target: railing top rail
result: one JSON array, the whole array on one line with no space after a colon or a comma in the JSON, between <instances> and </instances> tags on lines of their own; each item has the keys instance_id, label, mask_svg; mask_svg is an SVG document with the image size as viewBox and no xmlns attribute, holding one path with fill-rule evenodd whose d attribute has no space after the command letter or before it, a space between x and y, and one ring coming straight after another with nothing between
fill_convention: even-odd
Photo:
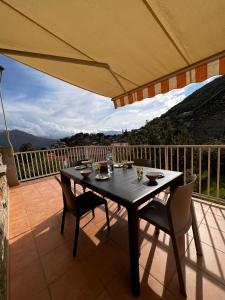
<instances>
[{"instance_id":1,"label":"railing top rail","mask_svg":"<svg viewBox=\"0 0 225 300\"><path fill-rule=\"evenodd\" d=\"M45 152L49 152L57 150L61 150L60 151L70 148L70 149L73 148L83 148L88 146L73 146L71 147L67 147L55 148L43 149L35 150L20 152L22 151L13 153L16 154L21 154L30 153Z\"/></svg>"},{"instance_id":2,"label":"railing top rail","mask_svg":"<svg viewBox=\"0 0 225 300\"><path fill-rule=\"evenodd\" d=\"M101 145L103 146L98 145L94 146L96 145L90 145L88 146L73 146L69 147L68 145L68 147L54 148L45 149L33 150L21 152L22 151L18 152L15 152L15 154L22 154L29 153L46 152L58 150L60 151L70 148L70 149L75 148L84 148L82 149L89 148L108 148L113 146L109 145Z\"/></svg>"},{"instance_id":3,"label":"railing top rail","mask_svg":"<svg viewBox=\"0 0 225 300\"><path fill-rule=\"evenodd\" d=\"M41 150L36 150L20 152L15 152L15 155L22 154L45 152L63 151L64 150L69 148L71 149L84 148L82 149L89 148L111 148L109 147L118 148L130 148L134 147L139 148L182 148L225 148L225 145L206 145L208 144L202 145L157 145L149 145L146 144L144 145L105 145L101 146L97 145L98 146L93 145L85 146L75 146L69 147L53 148Z\"/></svg>"},{"instance_id":4,"label":"railing top rail","mask_svg":"<svg viewBox=\"0 0 225 300\"><path fill-rule=\"evenodd\" d=\"M187 145L152 145L148 144L150 145L116 145L112 147L119 147L117 148L124 147L149 147L158 148L173 147L177 147L175 148L179 147L184 148L184 147L189 148L196 147L200 148L198 147L205 148L209 147L220 148L225 148L225 145L207 145L209 144L201 145L193 145L195 144Z\"/></svg>"}]
</instances>

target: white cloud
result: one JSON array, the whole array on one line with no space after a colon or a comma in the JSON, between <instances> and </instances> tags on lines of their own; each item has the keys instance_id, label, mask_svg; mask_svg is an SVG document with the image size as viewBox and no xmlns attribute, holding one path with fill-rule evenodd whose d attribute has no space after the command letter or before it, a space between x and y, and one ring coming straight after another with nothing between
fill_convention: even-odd
<instances>
[{"instance_id":1,"label":"white cloud","mask_svg":"<svg viewBox=\"0 0 225 300\"><path fill-rule=\"evenodd\" d=\"M193 84L185 88L178 90L174 90L164 95L158 95L153 98L144 100L115 110L112 103L109 98L97 95L83 90L28 68L15 63L18 79L22 80L22 84L15 81L17 88L15 92L5 84L5 89L3 93L8 122L9 128L16 128L33 134L42 136L61 137L83 131L88 132L94 132L104 130L118 130L127 129L129 130L143 126L145 122L159 116L181 101L189 94L205 83ZM10 82L10 74L4 81ZM22 87L19 90L18 86Z\"/></svg>"}]
</instances>

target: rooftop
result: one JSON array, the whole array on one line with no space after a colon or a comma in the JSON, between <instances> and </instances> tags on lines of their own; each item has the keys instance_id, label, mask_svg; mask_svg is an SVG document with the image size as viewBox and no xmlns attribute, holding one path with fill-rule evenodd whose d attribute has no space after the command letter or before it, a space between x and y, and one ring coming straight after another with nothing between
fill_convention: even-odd
<instances>
[{"instance_id":1,"label":"rooftop","mask_svg":"<svg viewBox=\"0 0 225 300\"><path fill-rule=\"evenodd\" d=\"M9 275L10 300L25 299L34 300L81 299L90 300L135 299L132 295L130 289L128 239L126 215L125 209L117 210L117 204L109 200L111 232L107 233L104 209L97 208L94 220L91 213L82 218L77 257L73 259L72 250L75 221L73 216L67 215L64 235L60 235L60 227L62 208L61 190L53 177L21 183L18 187L10 188L9 227L10 266ZM225 207L212 204L195 199L195 208L204 255L197 258L191 230L184 238L179 241L181 252L186 255L183 259L186 270L187 299L225 299ZM183 299L179 292L175 265L169 237L161 231L158 237L154 233L154 226L148 224L142 220L140 226L141 230L140 237L141 250L139 262L140 266L141 294L139 299Z\"/></svg>"}]
</instances>

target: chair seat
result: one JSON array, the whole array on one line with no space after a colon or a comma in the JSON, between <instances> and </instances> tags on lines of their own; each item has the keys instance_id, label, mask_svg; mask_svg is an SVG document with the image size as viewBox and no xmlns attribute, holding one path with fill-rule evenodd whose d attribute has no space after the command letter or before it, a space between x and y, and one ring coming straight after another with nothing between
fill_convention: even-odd
<instances>
[{"instance_id":1,"label":"chair seat","mask_svg":"<svg viewBox=\"0 0 225 300\"><path fill-rule=\"evenodd\" d=\"M88 191L76 197L77 212L79 216L81 216L90 211L98 206L99 206L106 203L106 200L101 197L90 191Z\"/></svg>"},{"instance_id":2,"label":"chair seat","mask_svg":"<svg viewBox=\"0 0 225 300\"><path fill-rule=\"evenodd\" d=\"M167 210L165 203L160 202L156 197L155 200L153 200L147 205L140 209L139 213L139 217L160 228L164 231L167 232L169 232L169 226Z\"/></svg>"}]
</instances>

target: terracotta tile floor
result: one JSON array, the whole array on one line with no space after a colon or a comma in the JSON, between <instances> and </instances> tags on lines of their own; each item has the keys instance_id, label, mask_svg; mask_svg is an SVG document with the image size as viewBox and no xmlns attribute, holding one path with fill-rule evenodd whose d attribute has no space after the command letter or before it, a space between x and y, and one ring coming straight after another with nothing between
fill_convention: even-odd
<instances>
[{"instance_id":1,"label":"terracotta tile floor","mask_svg":"<svg viewBox=\"0 0 225 300\"><path fill-rule=\"evenodd\" d=\"M76 258L72 257L73 236L75 223L74 217L67 214L64 235L60 235L60 227L62 207L61 190L54 178L31 181L10 189L9 243L10 247L10 269L9 274L10 282L9 287L11 300L36 300L60 299L67 300L80 299L117 300L134 299L130 292L127 223L126 211L122 209L118 213L116 204L109 201L111 231L108 235L105 224L105 214L103 208L96 209L96 215L93 220L91 214L86 215L81 222L82 229L79 238L78 254ZM185 271L188 299L209 300L225 299L225 208L215 205L211 206L205 202L195 201L195 207L204 255L203 257L197 257L191 230L180 242L180 248L182 252ZM154 227L143 221L140 225L141 231L140 238L141 250L139 262L140 266L141 294L139 299L182 299L179 291L173 253L169 237L161 232L159 236L154 235Z\"/></svg>"}]
</instances>

